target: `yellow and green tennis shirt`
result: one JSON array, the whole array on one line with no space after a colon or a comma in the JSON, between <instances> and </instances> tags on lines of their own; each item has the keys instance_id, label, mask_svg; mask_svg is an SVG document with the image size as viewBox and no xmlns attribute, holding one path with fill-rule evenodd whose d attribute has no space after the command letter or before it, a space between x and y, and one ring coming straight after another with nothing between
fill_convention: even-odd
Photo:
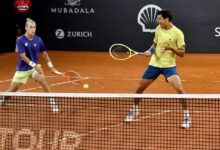
<instances>
[{"instance_id":1,"label":"yellow and green tennis shirt","mask_svg":"<svg viewBox=\"0 0 220 150\"><path fill-rule=\"evenodd\" d=\"M162 28L159 26L157 27L155 32L154 43L156 43L155 53L152 56L149 65L156 67L162 68L175 67L176 65L176 54L171 51L172 50L167 50L162 52L161 50L164 46L168 44L172 47L175 48L179 48L186 45L185 44L184 35L182 31L175 26L174 25L168 30L166 30Z\"/></svg>"}]
</instances>

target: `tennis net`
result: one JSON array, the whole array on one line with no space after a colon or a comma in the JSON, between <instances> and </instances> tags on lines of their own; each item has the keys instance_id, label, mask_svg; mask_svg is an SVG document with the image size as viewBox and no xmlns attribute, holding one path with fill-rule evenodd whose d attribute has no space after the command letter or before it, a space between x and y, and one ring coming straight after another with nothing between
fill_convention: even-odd
<instances>
[{"instance_id":1,"label":"tennis net","mask_svg":"<svg viewBox=\"0 0 220 150\"><path fill-rule=\"evenodd\" d=\"M89 94L78 93L76 94L66 93L24 93L0 93L0 150L114 150L149 150L147 149L174 150L178 149L187 150L195 149L204 150L220 149L220 95L215 94L186 94L182 95L174 94ZM139 107L139 114L132 122L126 123L125 119L133 103L134 99L141 99ZM183 109L179 101L186 100L188 107L191 124L188 128L182 128L181 125L183 121Z\"/></svg>"}]
</instances>

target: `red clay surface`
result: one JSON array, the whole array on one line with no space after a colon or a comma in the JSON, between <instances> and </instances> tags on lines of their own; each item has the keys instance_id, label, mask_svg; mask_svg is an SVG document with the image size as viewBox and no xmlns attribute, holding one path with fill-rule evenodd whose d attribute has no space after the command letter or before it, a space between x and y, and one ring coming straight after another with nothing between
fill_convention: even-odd
<instances>
[{"instance_id":1,"label":"red clay surface","mask_svg":"<svg viewBox=\"0 0 220 150\"><path fill-rule=\"evenodd\" d=\"M82 86L73 86L67 83L56 85L56 83L64 82L63 79L55 77L47 78L49 84L53 84L51 88L53 92L71 92L76 93L80 92L97 93L134 93L140 78L145 70L149 60L149 58L145 58L141 56L137 56L125 61L120 61L114 60L105 52L64 52L59 51L55 52L48 52L56 68L61 71L74 70L80 73L84 77L90 77L89 79L84 81L83 83L88 83L91 87L87 90L83 89ZM219 60L220 56L219 54L186 54L184 58L177 58L177 68L183 81L184 90L188 93L219 93L220 81L220 68L219 70L220 62ZM14 53L6 53L0 55L0 73L1 71L0 80L1 82L0 87L0 91L6 91L11 82L4 81L13 77L17 60L17 55ZM160 76L144 93L175 93L172 87L165 82L164 77ZM39 87L31 80L19 90L25 89L30 92L42 92L42 89L38 89L28 90L30 88ZM47 76L52 76L43 59L42 58L41 62Z\"/></svg>"},{"instance_id":2,"label":"red clay surface","mask_svg":"<svg viewBox=\"0 0 220 150\"><path fill-rule=\"evenodd\" d=\"M136 150L146 150L157 149L161 150L216 149L220 149L220 134L219 99L206 101L198 100L188 100L189 108L191 112L192 124L190 128L185 130L180 127L182 120L182 109L177 100L143 100L141 103L141 114L136 121L129 124L124 123L123 121L131 105L132 99L118 100L120 99L75 99L71 100L60 98L56 99L59 106L60 112L56 113L51 112L47 99L34 99L21 97L20 99L12 99L7 102L6 106L0 106L0 149L13 150L19 150L23 149L28 150L70 150L74 149L79 150L107 150L111 149ZM140 56L136 56L126 61L119 61L113 60L106 52L48 52L56 68L61 71L74 70L78 72L84 77L89 77L81 85L77 86L67 83L63 78L55 77L50 73L44 61L41 61L45 71L46 76L52 76L47 78L53 92L67 93L134 93L140 78L145 70L149 59ZM183 81L183 85L187 93L196 93L200 94L213 93L219 93L220 82L219 55L215 54L187 54L184 58L177 58L177 68ZM14 74L17 57L15 53L8 53L0 55L0 91L6 91L10 84L10 80ZM160 76L144 93L175 93L174 89L165 82L164 77ZM24 85L20 90L31 92L43 92L39 85L30 80L28 84ZM83 90L82 85L87 82L91 88Z\"/></svg>"}]
</instances>

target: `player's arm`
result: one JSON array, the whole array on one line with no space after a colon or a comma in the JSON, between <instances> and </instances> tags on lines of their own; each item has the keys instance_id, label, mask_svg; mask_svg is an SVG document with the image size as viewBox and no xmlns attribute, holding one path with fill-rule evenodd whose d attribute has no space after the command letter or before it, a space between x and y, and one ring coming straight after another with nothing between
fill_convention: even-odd
<instances>
[{"instance_id":1,"label":"player's arm","mask_svg":"<svg viewBox=\"0 0 220 150\"><path fill-rule=\"evenodd\" d=\"M51 70L53 72L57 71L53 65L51 60L47 52L45 51L43 51L42 54L43 57L46 61L48 66Z\"/></svg>"},{"instance_id":2,"label":"player's arm","mask_svg":"<svg viewBox=\"0 0 220 150\"><path fill-rule=\"evenodd\" d=\"M155 32L155 36L154 37L152 46L145 52L145 56L150 56L154 54L155 52L155 50L157 46L158 38L158 27L157 27Z\"/></svg>"},{"instance_id":3,"label":"player's arm","mask_svg":"<svg viewBox=\"0 0 220 150\"><path fill-rule=\"evenodd\" d=\"M25 53L21 53L19 54L21 58L24 62L25 62L30 66L34 68L35 68L38 73L43 74L43 71L40 65L38 65L30 60L26 55Z\"/></svg>"},{"instance_id":4,"label":"player's arm","mask_svg":"<svg viewBox=\"0 0 220 150\"><path fill-rule=\"evenodd\" d=\"M39 41L40 45L40 51L43 57L46 61L48 66L51 70L53 73L57 71L55 67L54 67L50 58L47 52L46 53L46 49L43 41L40 37Z\"/></svg>"},{"instance_id":5,"label":"player's arm","mask_svg":"<svg viewBox=\"0 0 220 150\"><path fill-rule=\"evenodd\" d=\"M152 46L146 51L145 52L145 56L150 56L154 54L156 46L156 45L155 41Z\"/></svg>"},{"instance_id":6,"label":"player's arm","mask_svg":"<svg viewBox=\"0 0 220 150\"><path fill-rule=\"evenodd\" d=\"M177 55L181 57L184 57L185 51L185 45L183 45L179 48L174 48L169 45L167 45L161 50L164 51L169 50L176 54Z\"/></svg>"},{"instance_id":7,"label":"player's arm","mask_svg":"<svg viewBox=\"0 0 220 150\"><path fill-rule=\"evenodd\" d=\"M185 46L184 45L182 46L181 47L176 49L174 48L171 49L171 51L175 53L177 55L181 57L184 57L185 51Z\"/></svg>"},{"instance_id":8,"label":"player's arm","mask_svg":"<svg viewBox=\"0 0 220 150\"><path fill-rule=\"evenodd\" d=\"M174 48L169 45L169 44L164 47L164 50L169 50L176 54L177 56L184 57L185 51L185 46L186 48L185 44L184 35L182 32L183 31L179 31L177 34L176 39L177 37L177 48Z\"/></svg>"}]
</instances>

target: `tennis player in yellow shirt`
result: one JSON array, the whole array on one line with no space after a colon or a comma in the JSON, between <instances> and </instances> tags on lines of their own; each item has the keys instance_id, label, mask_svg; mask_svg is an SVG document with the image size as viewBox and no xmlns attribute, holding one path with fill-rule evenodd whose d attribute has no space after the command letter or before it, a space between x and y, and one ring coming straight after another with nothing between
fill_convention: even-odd
<instances>
[{"instance_id":1,"label":"tennis player in yellow shirt","mask_svg":"<svg viewBox=\"0 0 220 150\"><path fill-rule=\"evenodd\" d=\"M176 56L184 57L185 50L185 46L184 35L182 31L175 26L172 22L172 13L168 10L162 10L157 13L157 17L158 27L156 28L154 40L152 47L144 53L147 56L151 56L151 58L148 67L143 76L135 93L143 93L145 89L151 85L158 77L161 74L165 76L167 82L174 87L178 94L184 94L185 92L182 85L179 75L176 69ZM139 114L139 110L138 106L139 106L140 99L135 99L134 104L130 110L130 111L125 119L125 122L132 122ZM189 128L191 121L189 115L189 111L185 100L180 100L183 108L183 119L182 128Z\"/></svg>"}]
</instances>

